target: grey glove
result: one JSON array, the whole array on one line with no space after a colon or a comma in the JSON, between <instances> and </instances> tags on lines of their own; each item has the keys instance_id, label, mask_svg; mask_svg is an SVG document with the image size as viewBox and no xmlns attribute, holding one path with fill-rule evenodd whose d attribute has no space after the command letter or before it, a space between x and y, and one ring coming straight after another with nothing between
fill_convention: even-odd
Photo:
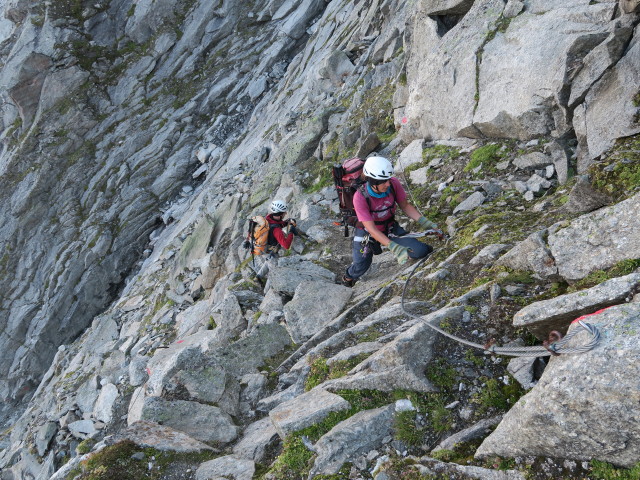
<instances>
[{"instance_id":1,"label":"grey glove","mask_svg":"<svg viewBox=\"0 0 640 480\"><path fill-rule=\"evenodd\" d=\"M389 250L394 254L397 260L400 265L406 263L409 257L409 248L401 245L395 242L391 241L388 246Z\"/></svg>"},{"instance_id":2,"label":"grey glove","mask_svg":"<svg viewBox=\"0 0 640 480\"><path fill-rule=\"evenodd\" d=\"M429 220L424 216L421 216L417 221L419 225L423 228L428 229L438 229L437 224Z\"/></svg>"}]
</instances>

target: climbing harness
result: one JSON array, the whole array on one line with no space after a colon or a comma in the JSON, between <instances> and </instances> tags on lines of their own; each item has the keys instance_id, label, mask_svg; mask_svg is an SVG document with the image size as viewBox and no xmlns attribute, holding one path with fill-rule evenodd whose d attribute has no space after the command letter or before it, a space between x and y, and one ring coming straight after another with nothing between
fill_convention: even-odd
<instances>
[{"instance_id":1,"label":"climbing harness","mask_svg":"<svg viewBox=\"0 0 640 480\"><path fill-rule=\"evenodd\" d=\"M598 344L600 337L600 332L597 327L583 320L584 316L573 321L582 328L575 328L563 337L558 331L552 331L549 335L548 340L545 340L541 346L521 347L503 347L494 345L492 340L484 345L472 342L448 333L441 328L428 322L428 326L439 333L459 343L475 348L483 350L488 353L499 355L518 357L539 357L564 354L577 354L584 353L591 350ZM409 312L405 307L405 296L408 284L418 267L424 263L429 256L428 255L415 264L404 285L401 300L401 306L405 314L415 319L419 319L422 317ZM567 344L575 335L582 331L586 331L590 336L590 340L583 345L567 346Z\"/></svg>"},{"instance_id":2,"label":"climbing harness","mask_svg":"<svg viewBox=\"0 0 640 480\"><path fill-rule=\"evenodd\" d=\"M371 240L371 237L369 233L368 233L363 236L363 238L361 242L361 246L360 253L364 255L368 255L371 251L371 246L370 248L369 244Z\"/></svg>"}]
</instances>

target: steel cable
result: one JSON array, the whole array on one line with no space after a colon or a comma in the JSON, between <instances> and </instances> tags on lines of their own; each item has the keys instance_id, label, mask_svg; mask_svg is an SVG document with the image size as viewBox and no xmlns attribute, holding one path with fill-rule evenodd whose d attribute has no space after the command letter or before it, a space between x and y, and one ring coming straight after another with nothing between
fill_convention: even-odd
<instances>
[{"instance_id":1,"label":"steel cable","mask_svg":"<svg viewBox=\"0 0 640 480\"><path fill-rule=\"evenodd\" d=\"M598 344L600 337L600 333L597 327L582 320L578 320L577 324L580 328L576 327L565 336L541 346L519 347L517 346L509 347L490 345L482 345L456 336L429 322L426 324L431 328L444 336L462 344L485 351L487 353L517 357L539 357L564 354L575 354L584 353L591 350ZM401 306L404 313L415 319L423 318L410 312L405 308L405 296L408 284L418 268L430 257L428 256L416 263L404 284L401 300ZM568 342L579 333L585 331L590 335L589 341L581 345L571 346L567 346Z\"/></svg>"}]
</instances>

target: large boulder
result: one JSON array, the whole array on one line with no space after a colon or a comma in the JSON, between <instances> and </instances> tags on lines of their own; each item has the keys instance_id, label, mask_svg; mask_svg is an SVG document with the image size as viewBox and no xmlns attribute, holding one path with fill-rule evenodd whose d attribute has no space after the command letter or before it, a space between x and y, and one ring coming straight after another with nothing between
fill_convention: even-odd
<instances>
[{"instance_id":1,"label":"large boulder","mask_svg":"<svg viewBox=\"0 0 640 480\"><path fill-rule=\"evenodd\" d=\"M640 273L634 273L629 275L608 280L592 288L533 303L525 307L516 313L513 318L513 324L517 327L526 327L534 333L544 338L550 330L559 330L564 331L573 320L583 315L592 313L600 309L625 302L629 298L633 296L640 284Z\"/></svg>"},{"instance_id":2,"label":"large boulder","mask_svg":"<svg viewBox=\"0 0 640 480\"><path fill-rule=\"evenodd\" d=\"M456 307L444 308L425 316L422 321L408 329L358 365L346 376L325 382L324 387L333 391L344 389L373 389L383 391L392 391L396 389L406 389L423 392L433 392L437 390L425 376L424 372L433 355L432 349L437 333L427 324L431 322L436 325L445 320L460 321L465 307Z\"/></svg>"},{"instance_id":3,"label":"large boulder","mask_svg":"<svg viewBox=\"0 0 640 480\"><path fill-rule=\"evenodd\" d=\"M561 229L554 233L550 233L548 239L549 249L557 267L558 273L568 281L575 281L585 277L594 271L608 268L619 262L626 260L636 259L640 250L640 222L638 222L637 213L640 209L640 193L611 207L601 209L578 218L565 228Z\"/></svg>"},{"instance_id":4,"label":"large boulder","mask_svg":"<svg viewBox=\"0 0 640 480\"><path fill-rule=\"evenodd\" d=\"M203 463L197 468L195 476L196 480L220 480L224 479L241 480L252 480L255 470L255 465L253 461L240 458L229 455L221 457Z\"/></svg>"},{"instance_id":5,"label":"large boulder","mask_svg":"<svg viewBox=\"0 0 640 480\"><path fill-rule=\"evenodd\" d=\"M278 433L283 439L289 434L322 421L329 413L350 408L350 403L338 395L328 392L320 388L316 388L295 398L279 405L269 412L269 416Z\"/></svg>"},{"instance_id":6,"label":"large boulder","mask_svg":"<svg viewBox=\"0 0 640 480\"><path fill-rule=\"evenodd\" d=\"M239 429L234 423L232 418L217 407L188 401L178 400L169 401L159 397L147 397L144 401L139 420L149 421L162 424L185 433L194 439L204 442L216 442L222 444L229 443L237 438Z\"/></svg>"},{"instance_id":7,"label":"large boulder","mask_svg":"<svg viewBox=\"0 0 640 480\"><path fill-rule=\"evenodd\" d=\"M431 139L444 139L465 136L480 135L472 128L474 111L476 104L475 97L477 90L477 56L486 40L488 28L492 30L504 7L503 0L489 0L474 3L470 10L457 25L443 36L439 31L438 22L427 17L431 9L427 2L418 2L412 32L412 46L407 65L407 76L409 92L409 98L405 107L407 122L403 127L401 133L410 140L418 138ZM504 92L499 96L504 99Z\"/></svg>"},{"instance_id":8,"label":"large boulder","mask_svg":"<svg viewBox=\"0 0 640 480\"><path fill-rule=\"evenodd\" d=\"M485 136L517 138L524 140L547 134L554 130L563 131L567 129L566 120L554 116L554 110L565 101L561 96L571 63L583 57L608 35L608 22L612 17L615 7L613 3L602 3L591 5L586 0L580 4L570 5L546 3L538 9L533 6L511 20L503 34L499 31L484 46L479 67L478 101L473 123Z\"/></svg>"},{"instance_id":9,"label":"large boulder","mask_svg":"<svg viewBox=\"0 0 640 480\"><path fill-rule=\"evenodd\" d=\"M564 458L589 461L595 459L627 467L635 465L640 457L640 418L637 413L637 406L640 401L640 364L637 360L640 354L640 304L634 303L612 307L589 318L589 322L598 326L603 334L598 345L591 351L577 355L564 355L552 358L537 385L516 403L496 429L482 444L475 454L480 458L496 455L504 457L529 456L556 457L560 451ZM580 344L583 334L578 334L568 345Z\"/></svg>"},{"instance_id":10,"label":"large boulder","mask_svg":"<svg viewBox=\"0 0 640 480\"><path fill-rule=\"evenodd\" d=\"M279 261L278 265L270 270L268 276L268 286L274 290L288 295L293 296L299 284L304 281L312 281L310 280L334 282L336 275L327 269L309 261L299 260L289 260L285 258Z\"/></svg>"},{"instance_id":11,"label":"large boulder","mask_svg":"<svg viewBox=\"0 0 640 480\"><path fill-rule=\"evenodd\" d=\"M381 446L384 438L392 434L393 424L394 405L389 405L378 409L362 411L341 422L320 438L314 447L317 454L314 464L309 475L330 475L338 473L345 461L353 460L359 455L370 451Z\"/></svg>"},{"instance_id":12,"label":"large boulder","mask_svg":"<svg viewBox=\"0 0 640 480\"><path fill-rule=\"evenodd\" d=\"M111 445L126 440L130 440L142 447L147 447L156 449L162 451L168 451L186 453L209 451L215 450L213 448L181 432L164 425L146 421L139 421L134 423L126 429L108 438L107 444Z\"/></svg>"},{"instance_id":13,"label":"large boulder","mask_svg":"<svg viewBox=\"0 0 640 480\"><path fill-rule=\"evenodd\" d=\"M637 80L640 76L640 41L638 37L640 30L640 26L635 28L633 38L623 57L609 69L603 75L590 89L583 102L574 111L574 128L579 141L578 173L586 173L592 160L613 146L616 139L632 135L640 132L640 125L637 121L637 108L633 100L637 92Z\"/></svg>"},{"instance_id":14,"label":"large boulder","mask_svg":"<svg viewBox=\"0 0 640 480\"><path fill-rule=\"evenodd\" d=\"M352 296L352 289L331 283L314 281L303 281L297 287L292 300L283 307L288 330L294 342L300 344L321 330L323 326L335 318L342 310ZM320 293L327 301L323 302L322 306L318 305L318 297Z\"/></svg>"},{"instance_id":15,"label":"large boulder","mask_svg":"<svg viewBox=\"0 0 640 480\"><path fill-rule=\"evenodd\" d=\"M505 254L497 260L496 264L522 271L532 271L541 278L554 278L557 274L557 268L555 264L554 259L546 243L545 238L547 231L543 230L534 233L524 240L516 245Z\"/></svg>"}]
</instances>

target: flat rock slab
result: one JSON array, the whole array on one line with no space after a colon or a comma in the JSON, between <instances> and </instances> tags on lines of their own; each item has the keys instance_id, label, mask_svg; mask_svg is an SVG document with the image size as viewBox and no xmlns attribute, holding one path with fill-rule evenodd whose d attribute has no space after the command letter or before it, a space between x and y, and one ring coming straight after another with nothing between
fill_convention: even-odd
<instances>
[{"instance_id":1,"label":"flat rock slab","mask_svg":"<svg viewBox=\"0 0 640 480\"><path fill-rule=\"evenodd\" d=\"M235 456L251 460L260 464L266 456L267 451L273 444L279 440L279 435L269 416L262 419L249 425L243 433L243 438L233 447L233 453Z\"/></svg>"},{"instance_id":2,"label":"flat rock slab","mask_svg":"<svg viewBox=\"0 0 640 480\"><path fill-rule=\"evenodd\" d=\"M469 263L474 265L481 264L485 264L493 261L504 251L509 247L505 244L492 244L485 247L472 258Z\"/></svg>"},{"instance_id":3,"label":"flat rock slab","mask_svg":"<svg viewBox=\"0 0 640 480\"><path fill-rule=\"evenodd\" d=\"M391 434L393 429L393 422L394 405L360 412L341 422L319 439L315 446L317 457L309 475L336 474L345 462L350 460L361 454L366 453L382 445L383 439Z\"/></svg>"},{"instance_id":4,"label":"flat rock slab","mask_svg":"<svg viewBox=\"0 0 640 480\"><path fill-rule=\"evenodd\" d=\"M427 379L424 374L425 369L432 358L432 349L437 333L426 323L431 322L437 325L444 320L461 320L465 307L459 306L439 310L423 317L421 321L406 331L355 367L348 376L325 382L323 386L328 389L334 391L342 389L373 389L381 391L392 391L396 389L405 389L423 392L432 392L438 390Z\"/></svg>"},{"instance_id":5,"label":"flat rock slab","mask_svg":"<svg viewBox=\"0 0 640 480\"><path fill-rule=\"evenodd\" d=\"M291 344L291 339L285 327L278 324L262 324L256 326L249 335L229 345L209 352L210 360L224 367L229 374L238 379L247 374L257 373L257 368L264 364L265 360L281 352L283 348Z\"/></svg>"},{"instance_id":6,"label":"flat rock slab","mask_svg":"<svg viewBox=\"0 0 640 480\"><path fill-rule=\"evenodd\" d=\"M236 439L238 435L239 427L235 426L231 417L219 408L194 402L179 400L168 400L158 397L146 397L141 412L141 420L145 420L163 424L185 433L199 441L208 442L228 443Z\"/></svg>"},{"instance_id":7,"label":"flat rock slab","mask_svg":"<svg viewBox=\"0 0 640 480\"><path fill-rule=\"evenodd\" d=\"M100 391L99 395L94 407L94 418L105 423L110 423L113 415L113 406L119 394L117 387L113 383L105 384Z\"/></svg>"},{"instance_id":8,"label":"flat rock slab","mask_svg":"<svg viewBox=\"0 0 640 480\"><path fill-rule=\"evenodd\" d=\"M294 263L289 263L283 266L282 263L270 270L268 276L269 287L278 292L293 296L298 285L304 281L314 281L323 280L329 282L335 282L335 274L327 269L308 261L301 261Z\"/></svg>"},{"instance_id":9,"label":"flat rock slab","mask_svg":"<svg viewBox=\"0 0 640 480\"><path fill-rule=\"evenodd\" d=\"M625 302L626 298L633 295L640 283L640 273L632 273L632 274L608 280L594 287L569 294L559 296L551 299L533 303L522 309L514 315L513 324L518 327L525 326L535 334L544 337L552 330L565 330L571 321L580 316L593 313L600 309Z\"/></svg>"},{"instance_id":10,"label":"flat rock slab","mask_svg":"<svg viewBox=\"0 0 640 480\"><path fill-rule=\"evenodd\" d=\"M379 342L373 341L375 342L365 342L359 343L351 347L348 347L342 350L327 360L327 365L330 365L336 362L346 361L351 359L360 355L366 355L374 352L382 348L384 344Z\"/></svg>"},{"instance_id":11,"label":"flat rock slab","mask_svg":"<svg viewBox=\"0 0 640 480\"><path fill-rule=\"evenodd\" d=\"M316 388L295 398L279 405L268 413L279 435L284 439L289 434L320 422L331 412L343 410L350 408L350 403L338 395L326 391L320 388Z\"/></svg>"},{"instance_id":12,"label":"flat rock slab","mask_svg":"<svg viewBox=\"0 0 640 480\"><path fill-rule=\"evenodd\" d=\"M484 203L486 197L483 193L479 192L474 192L462 202L457 206L455 208L453 213L455 214L459 212L469 211L474 209L478 207Z\"/></svg>"},{"instance_id":13,"label":"flat rock slab","mask_svg":"<svg viewBox=\"0 0 640 480\"><path fill-rule=\"evenodd\" d=\"M428 458L422 458L420 464L416 465L416 469L423 475L438 478L455 478L479 480L526 480L525 475L516 470L494 470L476 466L468 466L444 462Z\"/></svg>"},{"instance_id":14,"label":"flat rock slab","mask_svg":"<svg viewBox=\"0 0 640 480\"><path fill-rule=\"evenodd\" d=\"M142 447L148 447L163 451L170 451L182 453L187 453L207 451L214 451L214 449L206 444L195 439L182 432L173 429L168 426L146 421L138 421L123 431L109 438L108 444L114 444L125 440L129 440Z\"/></svg>"},{"instance_id":15,"label":"flat rock slab","mask_svg":"<svg viewBox=\"0 0 640 480\"><path fill-rule=\"evenodd\" d=\"M449 450L453 450L456 444L466 442L486 436L491 431L492 427L498 424L501 420L503 416L498 416L482 420L474 425L458 432L439 443L432 451L432 453L444 449Z\"/></svg>"},{"instance_id":16,"label":"flat rock slab","mask_svg":"<svg viewBox=\"0 0 640 480\"><path fill-rule=\"evenodd\" d=\"M554 258L545 241L546 230L541 230L530 235L526 239L519 243L497 260L496 264L506 266L515 270L532 271L538 276L542 278L551 278L557 275L558 271Z\"/></svg>"},{"instance_id":17,"label":"flat rock slab","mask_svg":"<svg viewBox=\"0 0 640 480\"><path fill-rule=\"evenodd\" d=\"M559 451L564 458L582 461L595 459L627 467L635 465L640 457L640 418L638 411L640 395L640 304L631 303L612 307L588 319L601 330L600 343L591 351L581 354L552 357L537 385L516 403L496 429L482 444L476 452L476 457L485 458L494 455L511 458L518 456L556 456ZM569 346L583 342L583 334L579 333L569 342Z\"/></svg>"},{"instance_id":18,"label":"flat rock slab","mask_svg":"<svg viewBox=\"0 0 640 480\"><path fill-rule=\"evenodd\" d=\"M321 330L323 326L331 321L339 314L350 299L353 292L351 288L331 283L314 281L303 281L297 286L293 299L285 305L284 310L287 328L294 342L300 344ZM325 300L321 305L318 301L319 293Z\"/></svg>"},{"instance_id":19,"label":"flat rock slab","mask_svg":"<svg viewBox=\"0 0 640 480\"><path fill-rule=\"evenodd\" d=\"M251 480L255 472L255 465L253 461L229 455L229 456L220 457L202 464L197 468L195 476L196 480Z\"/></svg>"},{"instance_id":20,"label":"flat rock slab","mask_svg":"<svg viewBox=\"0 0 640 480\"><path fill-rule=\"evenodd\" d=\"M412 165L423 162L423 153L424 139L415 139L406 147L401 152L395 166L394 167L396 172L403 171Z\"/></svg>"},{"instance_id":21,"label":"flat rock slab","mask_svg":"<svg viewBox=\"0 0 640 480\"><path fill-rule=\"evenodd\" d=\"M90 437L94 435L97 431L92 420L79 420L69 424L68 427L69 430L73 436L81 439L85 439Z\"/></svg>"},{"instance_id":22,"label":"flat rock slab","mask_svg":"<svg viewBox=\"0 0 640 480\"><path fill-rule=\"evenodd\" d=\"M594 271L608 268L623 260L628 260L637 258L640 251L640 223L637 218L640 210L640 193L611 207L601 209L582 216L575 220L567 227L549 235L548 242L551 253L555 259L559 274L570 282L582 279Z\"/></svg>"},{"instance_id":23,"label":"flat rock slab","mask_svg":"<svg viewBox=\"0 0 640 480\"><path fill-rule=\"evenodd\" d=\"M543 153L541 152L532 152L527 154L520 156L514 159L513 163L518 169L535 168L545 166L552 163L552 159Z\"/></svg>"}]
</instances>

